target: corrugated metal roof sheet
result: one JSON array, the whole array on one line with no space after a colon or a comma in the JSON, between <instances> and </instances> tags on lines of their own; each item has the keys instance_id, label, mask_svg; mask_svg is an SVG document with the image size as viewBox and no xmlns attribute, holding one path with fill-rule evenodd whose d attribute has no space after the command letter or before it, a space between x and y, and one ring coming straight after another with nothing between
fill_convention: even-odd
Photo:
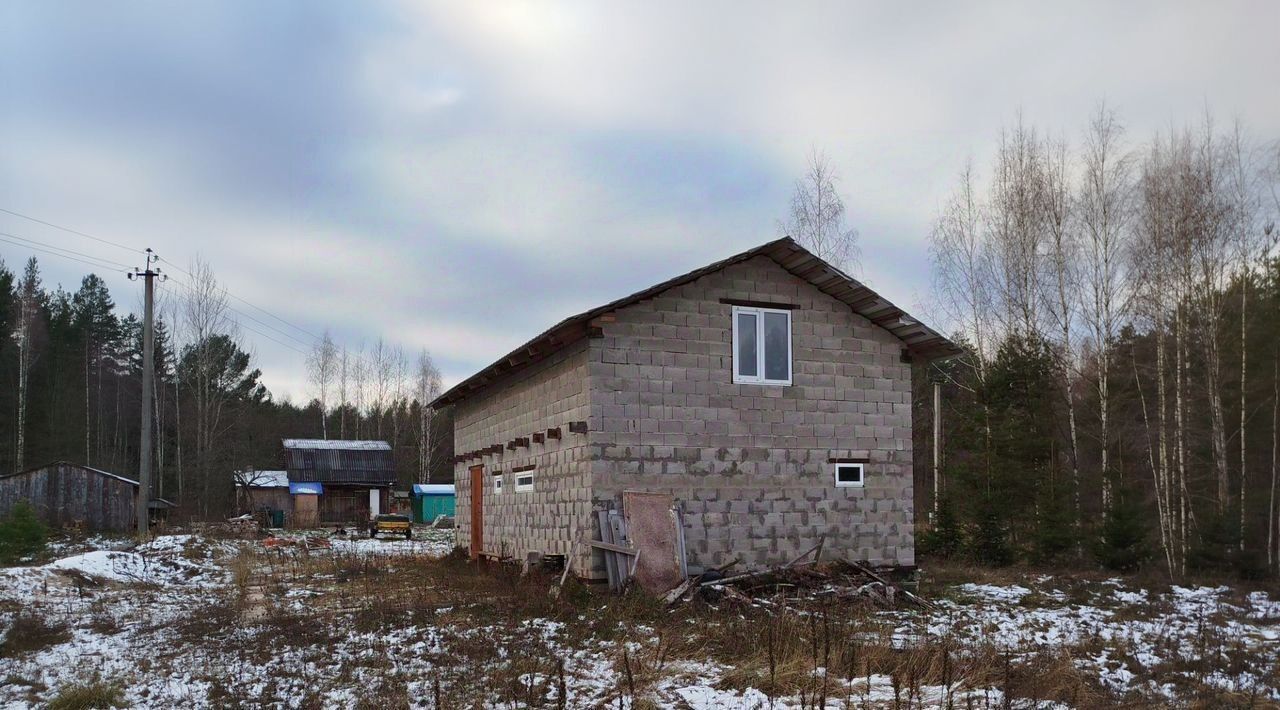
<instances>
[{"instance_id":1,"label":"corrugated metal roof sheet","mask_svg":"<svg viewBox=\"0 0 1280 710\"><path fill-rule=\"evenodd\" d=\"M347 440L283 439L283 445L285 449L344 450L351 451L364 450L371 450L390 451L392 448L388 442L373 440Z\"/></svg>"},{"instance_id":2,"label":"corrugated metal roof sheet","mask_svg":"<svg viewBox=\"0 0 1280 710\"><path fill-rule=\"evenodd\" d=\"M390 445L383 441L351 441L284 439L283 464L290 482L320 481L327 483L341 483L383 485L394 483L396 479L393 455Z\"/></svg>"},{"instance_id":3,"label":"corrugated metal roof sheet","mask_svg":"<svg viewBox=\"0 0 1280 710\"><path fill-rule=\"evenodd\" d=\"M767 256L794 275L809 282L825 293L849 305L852 310L897 336L912 353L926 359L936 359L960 355L963 351L944 336L923 324L860 282L811 253L789 237L784 237L682 275L598 307L565 319L447 391L429 405L434 407L452 403L485 386L500 376L538 361L567 344L587 336L590 321L600 315L655 296L665 291L727 267L760 256Z\"/></svg>"}]
</instances>

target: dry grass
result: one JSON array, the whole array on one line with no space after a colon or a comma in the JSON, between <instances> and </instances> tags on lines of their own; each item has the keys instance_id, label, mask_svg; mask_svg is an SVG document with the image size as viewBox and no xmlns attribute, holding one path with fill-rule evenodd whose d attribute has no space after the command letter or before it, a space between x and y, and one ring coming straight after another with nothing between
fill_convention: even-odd
<instances>
[{"instance_id":1,"label":"dry grass","mask_svg":"<svg viewBox=\"0 0 1280 710\"><path fill-rule=\"evenodd\" d=\"M82 710L120 708L125 707L122 689L117 685L96 680L90 682L74 685L61 689L48 703L47 710Z\"/></svg>"},{"instance_id":2,"label":"dry grass","mask_svg":"<svg viewBox=\"0 0 1280 710\"><path fill-rule=\"evenodd\" d=\"M912 613L887 614L859 603L787 599L787 588L753 606L737 606L730 600L696 601L671 609L636 589L621 597L571 580L557 596L547 594L554 580L536 571L522 578L513 568L470 563L455 555L441 560L406 555L250 550L228 562L233 583L171 629L175 654L185 647L217 661L204 670L212 686L208 700L216 706L298 702L298 688L272 678L261 691L238 676L242 668L259 668L286 658L318 679L301 706L321 707L326 689L360 687L360 707L404 707L414 700L435 707L581 707L571 698L574 649L589 649L606 657L594 680L608 706L657 707L671 701L659 695L665 684L693 664L716 668L722 689L752 689L808 707L857 706L873 682L882 690L888 677L895 706L986 707L981 689L992 689L1017 702L1056 701L1073 707L1142 706L1156 699L1117 696L1077 666L1078 659L1096 658L1103 647L1096 638L1072 647L1009 647L998 637L978 641L932 636L903 638L899 632ZM1204 706L1261 706L1259 698L1222 691L1210 682L1213 671L1252 672L1277 685L1278 668L1222 631L1224 618L1207 615L1195 640L1199 660L1145 670L1124 646L1109 645L1112 659L1126 661L1142 680L1181 677L1181 697ZM1027 585L1029 573L932 567L921 590L932 597L956 581ZM1056 585L1071 600L1096 603L1096 587L1107 577L1095 575ZM415 627L432 641L432 648L416 651L417 664L402 664L403 629ZM1063 603L1034 592L1021 601L1028 608ZM1126 613L1148 617L1173 611L1155 604ZM1187 639L1171 638L1160 656L1171 659L1173 646ZM361 634L360 653L350 653L351 636ZM554 639L543 632L549 623L556 626Z\"/></svg>"},{"instance_id":3,"label":"dry grass","mask_svg":"<svg viewBox=\"0 0 1280 710\"><path fill-rule=\"evenodd\" d=\"M1027 659L989 647L965 649L963 654L945 641L903 650L893 639L893 624L869 609L850 604L826 605L816 609L719 609L697 602L668 613L656 599L636 590L617 598L579 584L570 585L556 600L545 593L551 581L535 574L523 579L508 570L471 564L455 559L438 562L398 560L390 570L385 562L337 557L321 562L315 572L333 578L332 598L351 616L358 631L386 630L408 621L445 623L449 658L442 660L437 687L449 706L497 702L516 707L556 707L564 696L562 651L519 632L521 621L545 619L566 623L561 643L613 642L611 687L618 698L638 708L654 704L654 691L675 661L716 662L727 668L721 687L738 689L757 688L770 697L798 697L803 706L823 707L823 702L857 698L859 688L869 688L871 675L891 677L904 703L919 702L925 684L953 688L998 688L1015 697L1089 704L1103 697L1095 682L1075 670L1068 653L1039 654ZM445 619L439 617L440 608L452 608Z\"/></svg>"},{"instance_id":4,"label":"dry grass","mask_svg":"<svg viewBox=\"0 0 1280 710\"><path fill-rule=\"evenodd\" d=\"M39 615L28 613L21 613L14 617L5 634L4 639L0 646L0 658L10 658L37 652L71 639L71 633L66 624L50 621Z\"/></svg>"}]
</instances>

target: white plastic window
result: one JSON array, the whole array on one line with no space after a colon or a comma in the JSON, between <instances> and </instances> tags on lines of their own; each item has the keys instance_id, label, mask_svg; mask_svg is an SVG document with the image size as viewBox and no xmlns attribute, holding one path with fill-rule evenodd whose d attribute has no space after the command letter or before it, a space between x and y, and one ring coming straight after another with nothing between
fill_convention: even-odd
<instances>
[{"instance_id":1,"label":"white plastic window","mask_svg":"<svg viewBox=\"0 0 1280 710\"><path fill-rule=\"evenodd\" d=\"M835 483L836 487L864 487L864 464L858 463L841 463L835 465Z\"/></svg>"},{"instance_id":2,"label":"white plastic window","mask_svg":"<svg viewBox=\"0 0 1280 710\"><path fill-rule=\"evenodd\" d=\"M782 385L791 385L792 378L791 314L788 310L735 306L733 310L733 378L734 383L752 383Z\"/></svg>"},{"instance_id":3,"label":"white plastic window","mask_svg":"<svg viewBox=\"0 0 1280 710\"><path fill-rule=\"evenodd\" d=\"M495 474L493 477L493 491L495 495L501 494L503 490L503 474Z\"/></svg>"},{"instance_id":4,"label":"white plastic window","mask_svg":"<svg viewBox=\"0 0 1280 710\"><path fill-rule=\"evenodd\" d=\"M534 490L534 473L531 471L516 474L516 483L515 490L518 492L529 492Z\"/></svg>"}]
</instances>

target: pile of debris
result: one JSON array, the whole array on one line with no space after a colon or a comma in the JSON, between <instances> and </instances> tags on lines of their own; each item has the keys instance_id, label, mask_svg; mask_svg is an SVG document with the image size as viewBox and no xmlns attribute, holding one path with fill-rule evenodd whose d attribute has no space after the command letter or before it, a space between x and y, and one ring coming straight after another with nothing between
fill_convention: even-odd
<instances>
[{"instance_id":1,"label":"pile of debris","mask_svg":"<svg viewBox=\"0 0 1280 710\"><path fill-rule=\"evenodd\" d=\"M729 575L738 560L687 579L664 596L663 601L669 607L698 598L710 603L753 605L759 603L796 605L828 599L863 601L880 607L896 608L900 603L934 611L935 605L906 588L903 582L893 581L891 570L878 570L848 558L819 563L822 542L801 556L785 564Z\"/></svg>"},{"instance_id":2,"label":"pile of debris","mask_svg":"<svg viewBox=\"0 0 1280 710\"><path fill-rule=\"evenodd\" d=\"M193 532L202 536L226 539L238 539L251 540L261 537L261 527L258 520L251 514L246 514L218 522L194 522L191 526Z\"/></svg>"},{"instance_id":3,"label":"pile of debris","mask_svg":"<svg viewBox=\"0 0 1280 710\"><path fill-rule=\"evenodd\" d=\"M269 548L289 548L296 547L304 550L323 549L328 549L332 547L332 543L327 539L319 535L308 535L300 537L289 536L285 537L277 536L268 537L261 542L263 546Z\"/></svg>"}]
</instances>

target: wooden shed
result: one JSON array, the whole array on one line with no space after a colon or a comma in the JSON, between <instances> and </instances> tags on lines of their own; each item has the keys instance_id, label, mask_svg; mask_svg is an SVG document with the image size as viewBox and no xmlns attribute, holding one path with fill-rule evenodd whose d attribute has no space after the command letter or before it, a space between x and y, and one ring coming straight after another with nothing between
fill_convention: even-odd
<instances>
[{"instance_id":1,"label":"wooden shed","mask_svg":"<svg viewBox=\"0 0 1280 710\"><path fill-rule=\"evenodd\" d=\"M132 532L136 526L136 499L139 482L122 476L86 466L60 461L24 471L0 476L0 517L6 516L19 501L27 501L41 520L54 527L79 527L87 530L109 532ZM154 497L150 506L153 518L174 505L170 502Z\"/></svg>"},{"instance_id":2,"label":"wooden shed","mask_svg":"<svg viewBox=\"0 0 1280 710\"><path fill-rule=\"evenodd\" d=\"M300 527L331 524L365 523L380 513L390 510L391 489L396 480L392 447L386 441L366 440L338 440L284 439L282 443L284 467L293 501L293 525Z\"/></svg>"}]
</instances>

